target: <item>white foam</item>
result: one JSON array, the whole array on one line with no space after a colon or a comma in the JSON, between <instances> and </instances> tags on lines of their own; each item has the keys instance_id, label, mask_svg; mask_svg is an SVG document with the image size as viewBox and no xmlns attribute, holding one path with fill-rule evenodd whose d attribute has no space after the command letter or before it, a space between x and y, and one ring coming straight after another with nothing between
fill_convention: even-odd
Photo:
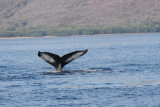
<instances>
[{"instance_id":1,"label":"white foam","mask_svg":"<svg viewBox=\"0 0 160 107\"><path fill-rule=\"evenodd\" d=\"M45 71L47 72L43 72L43 74L50 74L59 73L56 71Z\"/></svg>"}]
</instances>

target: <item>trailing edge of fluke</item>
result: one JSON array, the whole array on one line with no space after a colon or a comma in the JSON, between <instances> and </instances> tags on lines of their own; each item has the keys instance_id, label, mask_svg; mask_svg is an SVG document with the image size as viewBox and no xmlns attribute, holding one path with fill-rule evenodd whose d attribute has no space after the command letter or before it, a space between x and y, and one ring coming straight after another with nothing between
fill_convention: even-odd
<instances>
[{"instance_id":1,"label":"trailing edge of fluke","mask_svg":"<svg viewBox=\"0 0 160 107\"><path fill-rule=\"evenodd\" d=\"M64 66L74 60L78 58L86 53L87 53L88 49L86 50L80 50L76 51L66 54L61 57L59 55L47 52L40 52L39 50L38 55L38 56L48 63L55 67L55 69L59 72L61 72Z\"/></svg>"}]
</instances>

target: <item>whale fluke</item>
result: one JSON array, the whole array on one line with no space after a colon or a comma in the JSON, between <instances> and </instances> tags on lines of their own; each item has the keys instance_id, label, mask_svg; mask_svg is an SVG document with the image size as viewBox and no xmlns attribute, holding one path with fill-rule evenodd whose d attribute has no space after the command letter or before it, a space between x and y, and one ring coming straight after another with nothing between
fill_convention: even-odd
<instances>
[{"instance_id":1,"label":"whale fluke","mask_svg":"<svg viewBox=\"0 0 160 107\"><path fill-rule=\"evenodd\" d=\"M61 72L64 66L74 60L78 58L86 53L87 53L88 49L86 50L81 50L72 52L65 55L61 57L59 55L47 52L40 52L39 50L38 55L38 56L48 63L55 67L55 69L59 72Z\"/></svg>"}]
</instances>

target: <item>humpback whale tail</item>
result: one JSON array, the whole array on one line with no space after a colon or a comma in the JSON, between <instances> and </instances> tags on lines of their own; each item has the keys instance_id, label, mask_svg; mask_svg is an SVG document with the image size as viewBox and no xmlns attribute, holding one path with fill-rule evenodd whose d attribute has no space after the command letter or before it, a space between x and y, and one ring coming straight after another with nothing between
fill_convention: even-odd
<instances>
[{"instance_id":1,"label":"humpback whale tail","mask_svg":"<svg viewBox=\"0 0 160 107\"><path fill-rule=\"evenodd\" d=\"M86 53L87 53L88 49L86 50L81 50L72 52L65 55L61 57L58 55L52 53L46 52L40 52L39 50L38 55L38 56L48 63L55 67L55 69L59 72L61 72L64 66L74 60L78 58Z\"/></svg>"}]
</instances>

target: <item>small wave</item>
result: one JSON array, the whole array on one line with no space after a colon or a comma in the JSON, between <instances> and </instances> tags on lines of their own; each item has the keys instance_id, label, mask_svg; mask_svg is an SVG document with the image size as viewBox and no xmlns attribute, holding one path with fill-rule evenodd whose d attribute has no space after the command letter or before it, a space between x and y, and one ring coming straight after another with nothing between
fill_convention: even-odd
<instances>
[{"instance_id":1,"label":"small wave","mask_svg":"<svg viewBox=\"0 0 160 107\"><path fill-rule=\"evenodd\" d=\"M92 68L89 70L100 71L111 71L113 70L109 68L105 68L102 67L98 68Z\"/></svg>"},{"instance_id":2,"label":"small wave","mask_svg":"<svg viewBox=\"0 0 160 107\"><path fill-rule=\"evenodd\" d=\"M57 75L62 75L63 73L62 72L52 71L48 71L41 73L44 75L52 75L50 74Z\"/></svg>"},{"instance_id":3,"label":"small wave","mask_svg":"<svg viewBox=\"0 0 160 107\"><path fill-rule=\"evenodd\" d=\"M68 75L77 74L79 72L83 72L79 70L65 70L61 72L53 71L48 71L41 73L44 75Z\"/></svg>"},{"instance_id":4,"label":"small wave","mask_svg":"<svg viewBox=\"0 0 160 107\"><path fill-rule=\"evenodd\" d=\"M6 66L0 66L0 68L6 68Z\"/></svg>"},{"instance_id":5,"label":"small wave","mask_svg":"<svg viewBox=\"0 0 160 107\"><path fill-rule=\"evenodd\" d=\"M89 69L74 70L63 70L62 72L52 71L48 71L41 73L44 75L67 75L80 74L88 73L97 72L111 71L113 71L109 68L91 68Z\"/></svg>"},{"instance_id":6,"label":"small wave","mask_svg":"<svg viewBox=\"0 0 160 107\"><path fill-rule=\"evenodd\" d=\"M38 78L37 75L33 74L34 73L30 74L27 73L23 74L5 74L0 76L0 80L3 81L15 81L24 80L28 79L29 80Z\"/></svg>"},{"instance_id":7,"label":"small wave","mask_svg":"<svg viewBox=\"0 0 160 107\"><path fill-rule=\"evenodd\" d=\"M122 66L131 67L145 67L148 66L146 67L151 66L159 66L159 64L148 64L136 63L127 63L129 64L125 64Z\"/></svg>"},{"instance_id":8,"label":"small wave","mask_svg":"<svg viewBox=\"0 0 160 107\"><path fill-rule=\"evenodd\" d=\"M129 83L125 86L128 87L141 87L148 86L159 85L160 83L160 81L158 80L144 80L140 82L137 82Z\"/></svg>"},{"instance_id":9,"label":"small wave","mask_svg":"<svg viewBox=\"0 0 160 107\"><path fill-rule=\"evenodd\" d=\"M6 70L12 69L8 66L0 66L0 69L6 69L4 70L8 69Z\"/></svg>"}]
</instances>

